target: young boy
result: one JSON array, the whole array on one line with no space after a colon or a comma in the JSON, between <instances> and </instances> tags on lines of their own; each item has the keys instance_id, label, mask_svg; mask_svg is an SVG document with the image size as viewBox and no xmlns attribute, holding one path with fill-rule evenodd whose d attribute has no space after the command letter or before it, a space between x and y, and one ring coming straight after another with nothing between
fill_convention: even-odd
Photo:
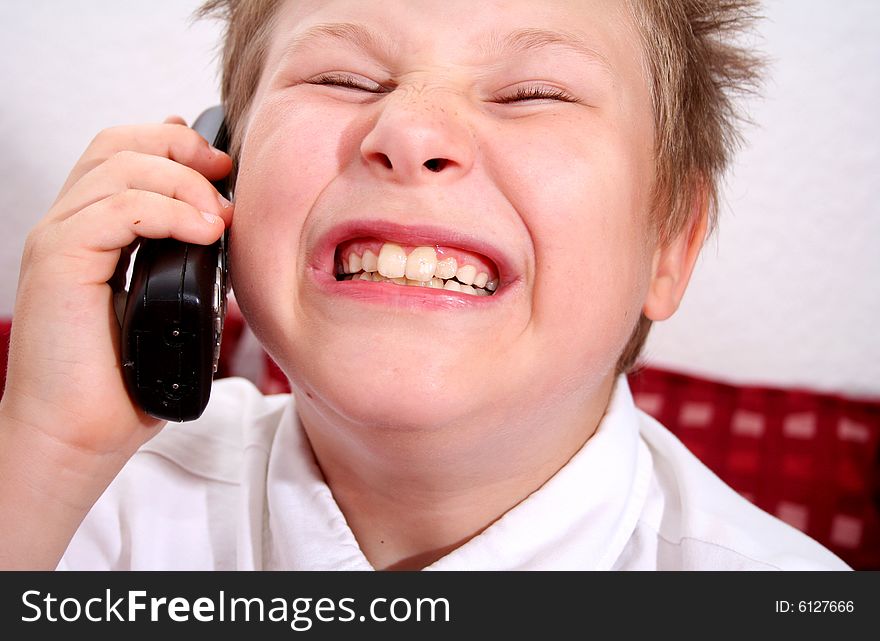
<instances>
[{"instance_id":1,"label":"young boy","mask_svg":"<svg viewBox=\"0 0 880 641\"><path fill-rule=\"evenodd\" d=\"M235 207L219 198L209 181L230 173L232 162L173 117L161 125L113 128L99 134L78 163L50 212L31 234L24 251L0 433L2 564L6 568L357 569L844 569L845 564L812 540L752 506L720 482L667 431L635 408L625 379L653 322L671 317L681 300L714 212L717 181L728 160L734 133L729 89L753 81L753 61L729 40L755 11L749 0L606 0L391 2L352 0L213 0L202 11L227 17L223 89L236 167ZM133 406L123 385L110 281L122 251L140 235L210 244L227 225L231 227L231 276L237 300L257 337L291 380L293 395L264 397L243 379L218 381L205 414L194 423L163 425Z\"/></svg>"}]
</instances>

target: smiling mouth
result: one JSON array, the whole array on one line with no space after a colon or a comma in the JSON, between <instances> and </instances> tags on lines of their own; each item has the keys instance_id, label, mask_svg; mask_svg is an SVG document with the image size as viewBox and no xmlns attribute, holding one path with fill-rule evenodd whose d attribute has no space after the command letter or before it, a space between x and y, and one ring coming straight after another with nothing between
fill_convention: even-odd
<instances>
[{"instance_id":1,"label":"smiling mouth","mask_svg":"<svg viewBox=\"0 0 880 641\"><path fill-rule=\"evenodd\" d=\"M431 288L477 296L491 296L497 291L499 283L499 271L492 260L477 253L458 248L437 245L429 246L409 246L366 237L347 241L337 247L335 255L335 276L337 281L362 281L376 283L388 283L399 286Z\"/></svg>"}]
</instances>

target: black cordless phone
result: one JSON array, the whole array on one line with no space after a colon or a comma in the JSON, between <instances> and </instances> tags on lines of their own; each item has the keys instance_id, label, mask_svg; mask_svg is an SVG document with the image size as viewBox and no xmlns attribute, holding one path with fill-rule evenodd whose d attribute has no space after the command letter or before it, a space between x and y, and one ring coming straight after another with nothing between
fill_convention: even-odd
<instances>
[{"instance_id":1,"label":"black cordless phone","mask_svg":"<svg viewBox=\"0 0 880 641\"><path fill-rule=\"evenodd\" d=\"M172 239L142 239L137 251L122 323L122 364L127 387L133 399L150 415L164 420L185 421L197 419L206 407L217 366L226 307L227 279L227 231L220 240L209 246L186 243ZM227 151L228 138L222 108L217 106L203 112L192 127L220 150ZM231 199L228 178L212 183L223 196Z\"/></svg>"}]
</instances>

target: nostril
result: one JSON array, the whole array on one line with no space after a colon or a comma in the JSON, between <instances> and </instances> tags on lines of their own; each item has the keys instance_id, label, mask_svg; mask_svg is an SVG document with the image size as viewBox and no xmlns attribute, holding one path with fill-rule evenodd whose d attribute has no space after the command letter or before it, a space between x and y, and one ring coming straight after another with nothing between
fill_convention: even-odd
<instances>
[{"instance_id":1,"label":"nostril","mask_svg":"<svg viewBox=\"0 0 880 641\"><path fill-rule=\"evenodd\" d=\"M424 165L427 169L433 172L438 172L445 168L449 161L447 159L439 158L434 158L425 162Z\"/></svg>"},{"instance_id":2,"label":"nostril","mask_svg":"<svg viewBox=\"0 0 880 641\"><path fill-rule=\"evenodd\" d=\"M388 155L380 153L369 154L368 158L373 162L377 162L389 170L393 169L393 165Z\"/></svg>"}]
</instances>

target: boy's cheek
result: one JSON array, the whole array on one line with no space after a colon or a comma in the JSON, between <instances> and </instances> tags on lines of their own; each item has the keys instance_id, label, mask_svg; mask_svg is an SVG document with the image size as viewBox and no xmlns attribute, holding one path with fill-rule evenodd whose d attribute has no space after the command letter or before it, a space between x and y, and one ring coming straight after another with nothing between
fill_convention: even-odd
<instances>
[{"instance_id":1,"label":"boy's cheek","mask_svg":"<svg viewBox=\"0 0 880 641\"><path fill-rule=\"evenodd\" d=\"M619 148L597 146L594 151L572 156L581 160L564 163L557 157L548 157L540 188L531 193L532 208L523 210L534 239L536 270L532 303L535 308L535 322L543 325L547 352L572 360L575 367L587 368L603 363L611 367L628 339L645 299L650 268L650 257L645 245L649 184L649 176L638 162Z\"/></svg>"},{"instance_id":2,"label":"boy's cheek","mask_svg":"<svg viewBox=\"0 0 880 641\"><path fill-rule=\"evenodd\" d=\"M242 150L241 167L254 169L248 175L264 183L268 179L276 181L275 187L281 188L299 186L298 192L308 194L310 185L317 179L329 179L332 170L338 167L340 155L339 145L345 131L346 125L344 120L330 117L311 105L289 100L272 100L261 106L251 119Z\"/></svg>"},{"instance_id":3,"label":"boy's cheek","mask_svg":"<svg viewBox=\"0 0 880 641\"><path fill-rule=\"evenodd\" d=\"M244 252L261 254L264 261L292 266L296 263L306 217L325 188L339 173L340 146L352 138L346 135L344 122L321 115L316 109L288 101L264 104L254 113L244 140L236 189L236 235L242 245L255 243Z\"/></svg>"}]
</instances>

